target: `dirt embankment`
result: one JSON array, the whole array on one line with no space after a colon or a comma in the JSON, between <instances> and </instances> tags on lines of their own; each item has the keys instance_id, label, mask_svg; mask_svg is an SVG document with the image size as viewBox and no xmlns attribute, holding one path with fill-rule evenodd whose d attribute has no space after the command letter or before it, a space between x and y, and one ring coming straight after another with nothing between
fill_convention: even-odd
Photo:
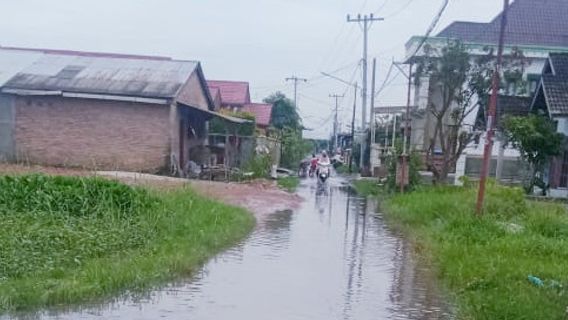
<instances>
[{"instance_id":1,"label":"dirt embankment","mask_svg":"<svg viewBox=\"0 0 568 320\"><path fill-rule=\"evenodd\" d=\"M52 175L79 176L100 176L118 180L128 184L164 188L175 188L189 185L200 195L218 200L225 203L245 208L260 217L279 211L297 208L302 199L298 196L281 190L271 181L261 180L248 183L228 183L193 180L129 172L111 171L102 171L96 172L76 169L58 168L38 166L26 166L0 163L0 174L11 174L42 173Z\"/></svg>"}]
</instances>

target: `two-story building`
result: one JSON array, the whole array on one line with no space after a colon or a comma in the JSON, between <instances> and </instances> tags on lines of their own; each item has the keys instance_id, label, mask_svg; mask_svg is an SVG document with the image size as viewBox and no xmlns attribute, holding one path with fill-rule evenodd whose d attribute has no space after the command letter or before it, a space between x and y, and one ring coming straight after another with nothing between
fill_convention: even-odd
<instances>
[{"instance_id":1,"label":"two-story building","mask_svg":"<svg viewBox=\"0 0 568 320\"><path fill-rule=\"evenodd\" d=\"M549 53L560 52L568 52L568 21L565 17L568 13L568 1L562 0L515 0L510 7L508 17L508 23L505 36L505 51L506 55L517 49L521 51L525 58L525 66L523 72L526 88L520 88L509 85L501 89L501 94L512 96L519 95L529 97L536 91L542 70L548 60ZM498 42L501 18L501 13L488 23L466 22L460 21L452 23L435 36L425 39L419 36L412 37L406 44L407 61L411 62L424 57L426 47L439 49L445 46L452 40L459 40L465 45L471 56L472 60L487 54L488 50L496 50ZM441 95L435 82L425 76L413 85L414 105L417 109L412 115L411 134L411 146L418 151L426 151L434 131L434 120L432 114L428 111L430 105L439 103ZM472 143L466 150L456 166L463 168L468 167L467 160L478 161L483 153L483 143L476 144ZM502 150L505 145L498 140L494 146L493 154L495 166L500 153L506 158L513 162L520 157L516 150L510 149ZM469 131L474 130L477 111L473 111L462 129ZM425 46L419 46L425 41ZM458 176L465 173L458 172Z\"/></svg>"}]
</instances>

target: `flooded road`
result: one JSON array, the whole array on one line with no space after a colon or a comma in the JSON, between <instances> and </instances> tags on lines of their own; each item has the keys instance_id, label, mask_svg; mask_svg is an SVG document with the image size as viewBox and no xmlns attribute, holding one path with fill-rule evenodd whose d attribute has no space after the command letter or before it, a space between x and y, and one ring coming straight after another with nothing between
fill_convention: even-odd
<instances>
[{"instance_id":1,"label":"flooded road","mask_svg":"<svg viewBox=\"0 0 568 320\"><path fill-rule=\"evenodd\" d=\"M242 320L263 319L279 320L308 319L312 320L349 319L450 319L445 313L446 308L427 270L415 263L410 249L400 236L387 227L374 202L351 194L342 179L331 179L327 192L316 194L315 181L304 181L298 192L306 199L299 210L278 212L260 220L254 233L241 244L210 261L196 277L155 290L144 297L120 299L102 306L84 306L80 309L61 311L46 311L31 317L38 319L228 319Z\"/></svg>"}]
</instances>

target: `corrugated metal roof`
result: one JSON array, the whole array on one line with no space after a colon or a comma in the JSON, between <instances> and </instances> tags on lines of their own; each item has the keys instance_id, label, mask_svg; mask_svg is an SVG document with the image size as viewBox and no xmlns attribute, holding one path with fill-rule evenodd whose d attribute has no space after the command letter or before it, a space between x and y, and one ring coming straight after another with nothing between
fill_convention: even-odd
<instances>
[{"instance_id":1,"label":"corrugated metal roof","mask_svg":"<svg viewBox=\"0 0 568 320\"><path fill-rule=\"evenodd\" d=\"M8 51L0 50L0 87L2 86L24 68L40 58L43 54L35 52L20 52Z\"/></svg>"},{"instance_id":2,"label":"corrugated metal roof","mask_svg":"<svg viewBox=\"0 0 568 320\"><path fill-rule=\"evenodd\" d=\"M95 94L120 95L143 97L174 98L181 87L198 66L198 62L170 60L134 58L129 57L77 55L39 52L37 58L24 66L7 81L3 84L4 88L14 89L58 91ZM2 53L11 53L23 57L32 54L32 52L23 50L4 49L0 48L0 66L4 65L9 63Z\"/></svg>"}]
</instances>

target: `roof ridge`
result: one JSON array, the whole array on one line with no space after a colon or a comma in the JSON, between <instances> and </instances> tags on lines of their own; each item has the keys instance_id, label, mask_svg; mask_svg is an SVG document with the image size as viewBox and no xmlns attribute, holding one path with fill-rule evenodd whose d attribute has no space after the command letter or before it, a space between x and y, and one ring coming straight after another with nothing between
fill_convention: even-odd
<instances>
[{"instance_id":1,"label":"roof ridge","mask_svg":"<svg viewBox=\"0 0 568 320\"><path fill-rule=\"evenodd\" d=\"M135 54L112 53L108 52L85 51L77 50L58 49L36 48L14 47L10 46L0 46L0 50L28 51L34 52L38 52L46 54L55 54L77 56L95 57L116 58L132 59L149 60L170 61L189 62L194 62L196 61L184 60L176 60L166 56L143 55Z\"/></svg>"},{"instance_id":2,"label":"roof ridge","mask_svg":"<svg viewBox=\"0 0 568 320\"><path fill-rule=\"evenodd\" d=\"M249 82L247 81L230 80L229 80L207 80L208 84L210 82L225 82L234 83L249 84Z\"/></svg>"}]
</instances>

